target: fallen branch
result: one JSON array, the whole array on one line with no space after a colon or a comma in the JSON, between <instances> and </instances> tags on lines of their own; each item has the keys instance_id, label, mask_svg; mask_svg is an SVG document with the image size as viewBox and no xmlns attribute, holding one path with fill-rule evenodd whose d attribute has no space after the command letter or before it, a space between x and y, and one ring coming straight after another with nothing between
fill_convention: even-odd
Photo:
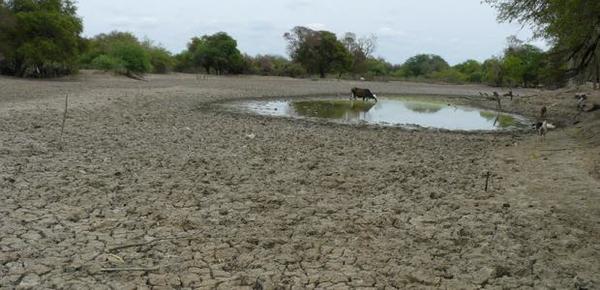
<instances>
[{"instance_id":1,"label":"fallen branch","mask_svg":"<svg viewBox=\"0 0 600 290\"><path fill-rule=\"evenodd\" d=\"M486 174L485 190L485 192L488 192L489 178L490 180L491 173L488 171Z\"/></svg>"},{"instance_id":2,"label":"fallen branch","mask_svg":"<svg viewBox=\"0 0 600 290\"><path fill-rule=\"evenodd\" d=\"M142 81L146 82L149 80L147 80L140 74L136 74L132 72L126 72L124 75L129 78L139 81Z\"/></svg>"},{"instance_id":3,"label":"fallen branch","mask_svg":"<svg viewBox=\"0 0 600 290\"><path fill-rule=\"evenodd\" d=\"M146 268L140 267L125 267L123 268L103 268L99 271L104 272L114 272L133 271L138 271L145 272L152 271L156 271L160 270L160 267L150 267Z\"/></svg>"},{"instance_id":4,"label":"fallen branch","mask_svg":"<svg viewBox=\"0 0 600 290\"><path fill-rule=\"evenodd\" d=\"M66 94L65 99L65 106L62 123L60 134L59 150L63 151L63 135L67 117L68 107L68 94Z\"/></svg>"},{"instance_id":5,"label":"fallen branch","mask_svg":"<svg viewBox=\"0 0 600 290\"><path fill-rule=\"evenodd\" d=\"M128 248L146 246L154 244L160 242L164 241L179 240L184 240L186 239L191 240L198 239L201 237L197 237L198 234L192 234L194 235L189 235L181 237L177 237L159 238L149 241L145 242L126 244L122 245L113 247L108 249L108 252L113 252L119 250Z\"/></svg>"},{"instance_id":6,"label":"fallen branch","mask_svg":"<svg viewBox=\"0 0 600 290\"><path fill-rule=\"evenodd\" d=\"M551 152L562 151L566 151L580 149L586 149L583 147L573 147L571 148L552 149L548 149L540 150L541 151Z\"/></svg>"}]
</instances>

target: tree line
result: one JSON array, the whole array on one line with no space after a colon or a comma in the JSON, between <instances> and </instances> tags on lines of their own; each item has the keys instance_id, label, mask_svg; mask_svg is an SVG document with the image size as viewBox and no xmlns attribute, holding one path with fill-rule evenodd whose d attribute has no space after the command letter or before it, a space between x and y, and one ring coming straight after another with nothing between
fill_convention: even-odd
<instances>
[{"instance_id":1,"label":"tree line","mask_svg":"<svg viewBox=\"0 0 600 290\"><path fill-rule=\"evenodd\" d=\"M353 33L347 33L340 37L330 31L319 31L299 26L282 35L287 44L289 57L273 55L250 56L240 51L234 38L224 32L192 38L184 51L175 55L149 39L139 39L131 33L116 31L87 38L81 36L83 25L76 13L76 6L72 0L0 0L0 73L22 77L53 77L75 73L79 68L103 70L134 77L147 73L183 72L217 74L252 74L297 77L317 76L322 77L332 76L342 78L425 80L455 83L483 83L496 86L525 87L547 86L556 87L573 78L583 81L600 80L600 6L598 1L534 0L530 1L506 0L485 0L499 10L499 19L507 21L534 22L537 36L551 40L553 47L546 51L513 37L508 37L507 46L501 55L492 57L482 62L471 59L451 67L441 56L429 54L415 55L402 64L392 64L373 55L377 45L376 36L359 37Z\"/></svg>"}]
</instances>

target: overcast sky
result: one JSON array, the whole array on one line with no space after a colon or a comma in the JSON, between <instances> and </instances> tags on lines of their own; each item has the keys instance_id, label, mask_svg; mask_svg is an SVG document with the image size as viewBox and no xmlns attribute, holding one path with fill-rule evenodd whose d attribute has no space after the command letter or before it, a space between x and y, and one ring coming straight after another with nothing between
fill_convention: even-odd
<instances>
[{"instance_id":1,"label":"overcast sky","mask_svg":"<svg viewBox=\"0 0 600 290\"><path fill-rule=\"evenodd\" d=\"M349 31L362 35L374 34L379 38L375 55L383 57L393 63L401 63L417 53L432 53L440 55L453 65L470 58L482 60L501 53L508 36L515 35L524 40L530 39L531 32L515 24L497 24L495 10L477 0L263 0L220 0L216 1L200 0L78 0L79 15L83 17L86 37L115 30L132 32L139 37L147 37L161 44L172 52L177 53L183 50L191 37L225 31L235 38L241 51L250 54L274 54L287 55L285 42L282 35L295 26L305 26L332 31L340 36Z\"/></svg>"}]
</instances>

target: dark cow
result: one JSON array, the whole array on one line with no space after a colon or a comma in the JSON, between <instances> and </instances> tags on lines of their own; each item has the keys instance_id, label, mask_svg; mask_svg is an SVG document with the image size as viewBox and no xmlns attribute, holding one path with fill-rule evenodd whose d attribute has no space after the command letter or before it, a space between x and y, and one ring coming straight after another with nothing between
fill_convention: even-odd
<instances>
[{"instance_id":1,"label":"dark cow","mask_svg":"<svg viewBox=\"0 0 600 290\"><path fill-rule=\"evenodd\" d=\"M352 87L351 93L352 91L352 97L353 99L362 98L364 102L365 101L369 99L374 99L377 103L377 96L374 94L368 89L356 88L357 87L353 88Z\"/></svg>"}]
</instances>

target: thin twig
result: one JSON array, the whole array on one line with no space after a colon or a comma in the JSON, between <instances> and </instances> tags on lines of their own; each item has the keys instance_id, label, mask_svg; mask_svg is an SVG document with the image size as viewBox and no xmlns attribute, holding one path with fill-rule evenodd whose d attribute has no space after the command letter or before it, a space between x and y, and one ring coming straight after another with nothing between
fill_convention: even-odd
<instances>
[{"instance_id":1,"label":"thin twig","mask_svg":"<svg viewBox=\"0 0 600 290\"><path fill-rule=\"evenodd\" d=\"M553 149L544 149L539 151L551 152L562 151L567 151L581 149L585 149L585 147L572 147L570 148Z\"/></svg>"},{"instance_id":2,"label":"thin twig","mask_svg":"<svg viewBox=\"0 0 600 290\"><path fill-rule=\"evenodd\" d=\"M486 193L488 190L489 180L491 175L492 174L488 171L486 175L485 190Z\"/></svg>"},{"instance_id":3,"label":"thin twig","mask_svg":"<svg viewBox=\"0 0 600 290\"><path fill-rule=\"evenodd\" d=\"M106 272L113 272L132 271L139 271L143 272L152 271L156 271L160 270L160 267L150 267L146 268L138 267L125 267L123 268L103 268L99 271Z\"/></svg>"},{"instance_id":4,"label":"thin twig","mask_svg":"<svg viewBox=\"0 0 600 290\"><path fill-rule=\"evenodd\" d=\"M146 242L135 243L122 245L120 246L116 246L108 249L109 252L113 252L119 250L134 247L138 247L145 246L164 241L176 240L187 239L193 240L194 239L198 239L201 237L197 237L198 234L194 234L192 235L188 235L180 237L159 238Z\"/></svg>"},{"instance_id":5,"label":"thin twig","mask_svg":"<svg viewBox=\"0 0 600 290\"><path fill-rule=\"evenodd\" d=\"M66 121L67 117L68 109L68 94L66 94L65 99L65 106L62 123L60 135L60 139L59 148L62 152L63 149L63 135Z\"/></svg>"}]
</instances>

